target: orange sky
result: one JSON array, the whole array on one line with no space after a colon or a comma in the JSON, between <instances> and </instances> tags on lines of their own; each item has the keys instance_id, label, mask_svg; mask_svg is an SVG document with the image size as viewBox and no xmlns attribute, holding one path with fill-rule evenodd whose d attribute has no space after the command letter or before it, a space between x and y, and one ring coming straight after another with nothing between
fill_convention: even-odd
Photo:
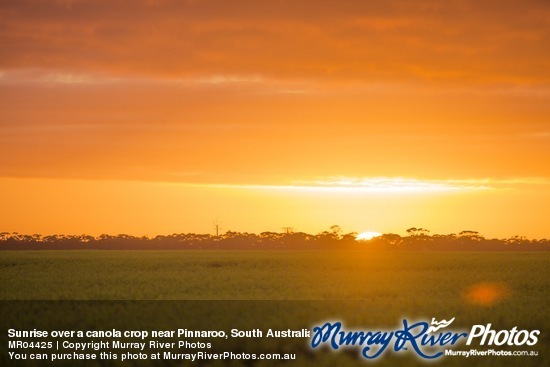
<instances>
[{"instance_id":1,"label":"orange sky","mask_svg":"<svg viewBox=\"0 0 550 367\"><path fill-rule=\"evenodd\" d=\"M403 232L409 226L422 226L443 234L469 229L500 237L518 234L539 238L550 236L546 218L550 218L550 47L550 4L546 1L372 1L114 1L16 1L0 3L0 200L0 230L38 233L113 233L150 234L180 232L212 232L212 222L218 217L225 229L257 232L289 226L315 233L337 223L347 231Z\"/></svg>"}]
</instances>

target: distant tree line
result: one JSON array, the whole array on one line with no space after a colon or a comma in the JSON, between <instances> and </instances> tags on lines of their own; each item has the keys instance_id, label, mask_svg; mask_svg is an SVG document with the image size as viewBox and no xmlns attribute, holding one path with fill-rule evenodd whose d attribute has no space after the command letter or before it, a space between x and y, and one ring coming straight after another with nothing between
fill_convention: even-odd
<instances>
[{"instance_id":1,"label":"distant tree line","mask_svg":"<svg viewBox=\"0 0 550 367\"><path fill-rule=\"evenodd\" d=\"M505 239L487 239L475 231L463 231L457 234L439 235L430 235L428 230L414 227L407 230L407 237L389 233L367 240L356 241L357 233L343 234L339 226L333 226L328 230L314 235L301 232L263 232L259 234L228 231L218 236L207 234L184 233L149 237L145 236L139 237L124 234L114 235L103 234L96 237L88 235L26 235L13 232L0 232L0 250L67 250L72 249L125 250L208 250L212 249L229 250L337 250L444 251L550 251L550 239L532 240L518 236Z\"/></svg>"}]
</instances>

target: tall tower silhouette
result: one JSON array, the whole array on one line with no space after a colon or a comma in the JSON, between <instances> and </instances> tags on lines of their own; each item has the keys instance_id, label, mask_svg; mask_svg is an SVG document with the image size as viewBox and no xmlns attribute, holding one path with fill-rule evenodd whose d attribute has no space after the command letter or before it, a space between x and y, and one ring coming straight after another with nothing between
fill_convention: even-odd
<instances>
[{"instance_id":1,"label":"tall tower silhouette","mask_svg":"<svg viewBox=\"0 0 550 367\"><path fill-rule=\"evenodd\" d=\"M216 217L216 219L214 223L214 227L216 234L216 239L219 240L219 233L221 230L221 221L220 223Z\"/></svg>"}]
</instances>

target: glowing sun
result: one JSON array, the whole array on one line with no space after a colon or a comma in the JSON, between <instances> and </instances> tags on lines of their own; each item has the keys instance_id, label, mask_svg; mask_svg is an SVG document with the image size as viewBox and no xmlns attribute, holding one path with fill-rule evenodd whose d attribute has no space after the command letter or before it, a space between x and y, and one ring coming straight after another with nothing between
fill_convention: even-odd
<instances>
[{"instance_id":1,"label":"glowing sun","mask_svg":"<svg viewBox=\"0 0 550 367\"><path fill-rule=\"evenodd\" d=\"M368 232L363 232L359 234L356 238L356 240L370 240L375 237L381 236L381 233L372 231L366 231Z\"/></svg>"}]
</instances>

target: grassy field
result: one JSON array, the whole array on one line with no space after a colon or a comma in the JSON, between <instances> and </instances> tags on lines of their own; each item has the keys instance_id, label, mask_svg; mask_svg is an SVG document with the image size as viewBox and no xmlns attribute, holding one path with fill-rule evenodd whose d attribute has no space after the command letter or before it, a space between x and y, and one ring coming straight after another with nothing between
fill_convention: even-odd
<instances>
[{"instance_id":1,"label":"grassy field","mask_svg":"<svg viewBox=\"0 0 550 367\"><path fill-rule=\"evenodd\" d=\"M134 305L118 301L192 300L196 302L143 302L138 305L140 315L149 312L150 317L142 317L141 324L154 329L159 322L159 313L167 324L174 326L176 314L183 312L177 319L186 319L188 327L201 327L204 320L230 328L231 320L253 327L263 323L284 328L301 325L306 327L328 318L341 320L349 325L392 328L404 318L430 320L456 317L456 327L470 327L475 323L491 323L499 328L540 329L543 333L537 346L538 351L549 350L550 313L548 307L550 300L550 253L343 252L319 251L311 252L251 251L0 251L3 304L16 310L27 308L27 322L40 322L46 316L52 323L67 322L67 315L74 312L72 326L106 324L116 317L116 322L129 325L133 322L132 311L124 311L125 317L114 316L122 313L113 309L113 303L127 310ZM65 311L42 317L40 312L47 312L50 303L39 300L95 301L91 302L62 303ZM534 366L549 362L547 355L536 359L513 361L512 365ZM388 358L377 366L416 364L417 360ZM342 358L352 364L358 361L344 353L336 362L325 358L326 365L345 365ZM469 360L446 359L444 365L458 366ZM502 365L491 359L480 360L478 365ZM319 360L313 358L312 365L319 365ZM299 346L297 354L305 352Z\"/></svg>"},{"instance_id":2,"label":"grassy field","mask_svg":"<svg viewBox=\"0 0 550 367\"><path fill-rule=\"evenodd\" d=\"M497 282L511 289L508 303L548 301L548 281L550 273L550 253L477 253L369 252L314 251L310 252L260 251L6 251L0 253L0 266L3 282L0 297L5 300L269 300L367 300L375 298L377 302L399 300L412 306L419 305L425 306L445 300L453 300L459 303L468 287L481 282Z\"/></svg>"}]
</instances>

